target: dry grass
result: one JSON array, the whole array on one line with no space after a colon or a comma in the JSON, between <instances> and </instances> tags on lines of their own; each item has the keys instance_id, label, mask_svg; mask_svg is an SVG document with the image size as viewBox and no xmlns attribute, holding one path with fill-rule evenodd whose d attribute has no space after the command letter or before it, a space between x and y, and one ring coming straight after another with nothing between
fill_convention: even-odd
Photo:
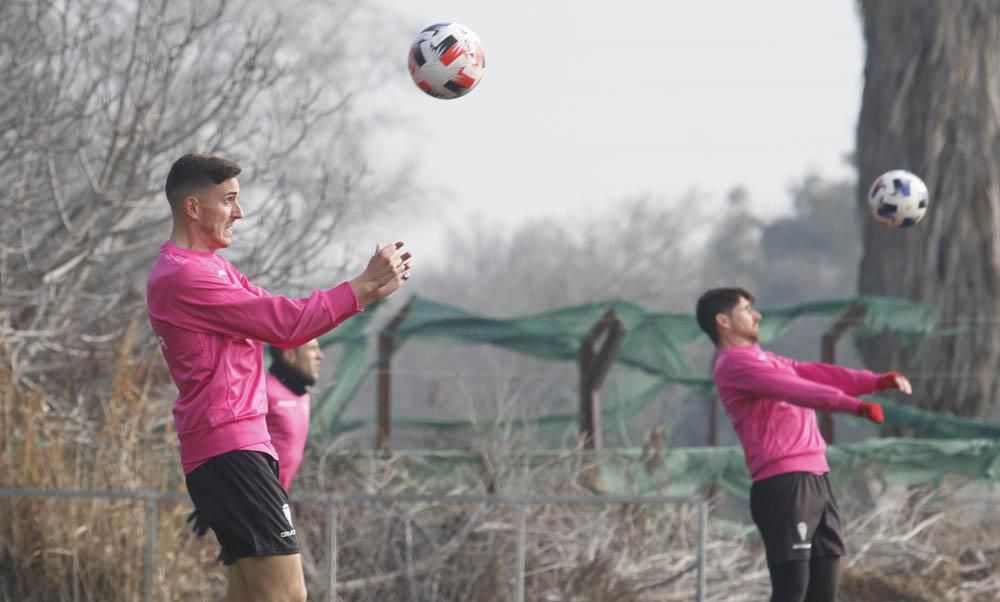
<instances>
[{"instance_id":1,"label":"dry grass","mask_svg":"<svg viewBox=\"0 0 1000 602\"><path fill-rule=\"evenodd\" d=\"M169 386L157 361L135 360L128 339L107 370L108 394L86 411L54 410L60 405L16 385L0 366L2 485L34 488L184 491L169 419ZM340 507L338 538L338 595L343 601L513 601L516 552L515 509L507 505L424 503ZM692 505L607 505L558 504L526 508L526 599L531 601L606 602L686 601L694 599L697 508ZM1000 506L954 505L928 491L906 491L894 498L882 494L877 509L844 507L851 553L844 571L842 601L853 602L892 600L977 602L1000 599ZM0 511L0 601L74 601L141 600L143 584L144 509L141 501L1 500ZM536 494L587 495L584 455L568 449L556 465L528 468L517 452L526 447L525 434L498 433L495 439L481 444L484 466L447 491L427 477L427 468L399 456L376 462L355 462L337 449L312 449L298 488L343 493L487 493L499 483L514 483ZM217 545L212 535L199 540L186 537L184 519L191 505L186 500L160 503L155 594L157 600L209 600L222 595L225 573L215 560ZM707 548L707 600L735 602L767 599L770 586L758 540L721 519L724 509L719 506L712 517ZM308 586L313 600L324 596L324 509L318 504L295 503L295 521L302 538Z\"/></svg>"},{"instance_id":2,"label":"dry grass","mask_svg":"<svg viewBox=\"0 0 1000 602\"><path fill-rule=\"evenodd\" d=\"M94 374L106 380L108 393L97 402L67 410L65 401L46 399L35 391L15 386L5 362L0 363L0 390L2 397L0 432L2 485L6 487L85 490L178 490L182 488L176 452L176 439L169 425L169 402L153 400L152 391L165 381L157 360L136 360L132 355L132 328L105 374ZM143 571L144 509L142 501L0 499L0 601L141 600ZM216 552L209 546L183 545L181 526L190 507L185 503L161 503L157 557L159 562L157 579L163 600L206 600L206 584L222 579L211 562ZM206 571L218 573L213 580Z\"/></svg>"},{"instance_id":3,"label":"dry grass","mask_svg":"<svg viewBox=\"0 0 1000 602\"><path fill-rule=\"evenodd\" d=\"M932 488L899 492L896 498L874 510L856 516L848 525L853 551L843 575L843 595L847 601L902 600L914 602L958 601L965 602L985 602L1000 599L1000 513L1000 500L968 500L958 496L942 500Z\"/></svg>"}]
</instances>

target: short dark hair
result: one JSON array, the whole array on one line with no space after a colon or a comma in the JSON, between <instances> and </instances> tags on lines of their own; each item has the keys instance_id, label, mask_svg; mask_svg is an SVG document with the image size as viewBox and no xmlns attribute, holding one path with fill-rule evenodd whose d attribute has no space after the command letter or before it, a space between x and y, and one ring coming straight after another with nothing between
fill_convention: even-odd
<instances>
[{"instance_id":1,"label":"short dark hair","mask_svg":"<svg viewBox=\"0 0 1000 602\"><path fill-rule=\"evenodd\" d=\"M186 154L175 161L171 167L166 180L165 189L166 195L172 208L177 208L183 199L197 189L210 185L218 184L241 173L241 167L235 162L219 157L197 154Z\"/></svg>"},{"instance_id":2,"label":"short dark hair","mask_svg":"<svg viewBox=\"0 0 1000 602\"><path fill-rule=\"evenodd\" d=\"M697 300L696 315L699 325L717 347L719 343L718 326L715 319L718 314L728 314L737 306L742 298L746 298L749 302L755 302L755 297L747 289L736 287L709 289Z\"/></svg>"},{"instance_id":3,"label":"short dark hair","mask_svg":"<svg viewBox=\"0 0 1000 602\"><path fill-rule=\"evenodd\" d=\"M268 348L272 361L278 363L285 364L284 357L283 359L282 353L285 349L272 345L268 345Z\"/></svg>"}]
</instances>

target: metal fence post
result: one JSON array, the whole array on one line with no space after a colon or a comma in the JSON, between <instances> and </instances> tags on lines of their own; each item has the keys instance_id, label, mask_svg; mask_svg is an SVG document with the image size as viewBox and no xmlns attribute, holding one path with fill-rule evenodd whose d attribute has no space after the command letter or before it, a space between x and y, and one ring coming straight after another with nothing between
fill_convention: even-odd
<instances>
[{"instance_id":1,"label":"metal fence post","mask_svg":"<svg viewBox=\"0 0 1000 602\"><path fill-rule=\"evenodd\" d=\"M150 495L145 498L145 512L146 532L144 562L143 597L143 602L152 602L153 596L156 572L155 564L156 560L156 550L158 530L158 519L157 496Z\"/></svg>"},{"instance_id":2,"label":"metal fence post","mask_svg":"<svg viewBox=\"0 0 1000 602\"><path fill-rule=\"evenodd\" d=\"M327 550L325 566L326 588L326 602L336 602L337 562L337 514L336 507L332 499L328 499L326 509L325 544Z\"/></svg>"},{"instance_id":3,"label":"metal fence post","mask_svg":"<svg viewBox=\"0 0 1000 602\"><path fill-rule=\"evenodd\" d=\"M524 504L515 504L515 514L517 537L516 545L517 545L516 589L515 602L524 602L526 551L526 521Z\"/></svg>"},{"instance_id":4,"label":"metal fence post","mask_svg":"<svg viewBox=\"0 0 1000 602\"><path fill-rule=\"evenodd\" d=\"M705 569L706 561L707 515L707 499L701 498L698 503L698 523L697 558L696 587L696 602L704 602L705 597L706 581Z\"/></svg>"}]
</instances>

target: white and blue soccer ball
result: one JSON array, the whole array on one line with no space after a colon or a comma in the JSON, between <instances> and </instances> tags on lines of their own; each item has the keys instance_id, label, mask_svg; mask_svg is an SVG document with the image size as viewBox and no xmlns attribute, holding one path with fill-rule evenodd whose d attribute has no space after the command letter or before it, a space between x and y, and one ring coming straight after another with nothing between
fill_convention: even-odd
<instances>
[{"instance_id":1,"label":"white and blue soccer ball","mask_svg":"<svg viewBox=\"0 0 1000 602\"><path fill-rule=\"evenodd\" d=\"M414 83L427 94L436 98L451 99L463 96L472 90L481 80L485 67L485 58L480 40L476 34L459 23L442 22L428 26L417 34L411 45L408 57L408 67Z\"/></svg>"},{"instance_id":2,"label":"white and blue soccer ball","mask_svg":"<svg viewBox=\"0 0 1000 602\"><path fill-rule=\"evenodd\" d=\"M929 198L927 186L917 175L904 170L892 170L878 177L871 186L868 195L869 206L874 218L890 228L904 228L912 226L921 221L926 214Z\"/></svg>"}]
</instances>

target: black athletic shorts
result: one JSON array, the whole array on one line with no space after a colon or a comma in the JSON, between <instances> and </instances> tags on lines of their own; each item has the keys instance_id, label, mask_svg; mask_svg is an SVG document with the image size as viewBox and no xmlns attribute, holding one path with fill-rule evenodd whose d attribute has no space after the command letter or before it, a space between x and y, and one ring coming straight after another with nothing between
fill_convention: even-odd
<instances>
[{"instance_id":1,"label":"black athletic shorts","mask_svg":"<svg viewBox=\"0 0 1000 602\"><path fill-rule=\"evenodd\" d=\"M845 547L841 534L841 524L838 507L827 476L800 472L792 472L778 475L754 482L751 487L750 502L752 517L760 532L765 545L767 561L770 566L793 560L807 560L812 557L839 557L845 555Z\"/></svg>"},{"instance_id":2,"label":"black athletic shorts","mask_svg":"<svg viewBox=\"0 0 1000 602\"><path fill-rule=\"evenodd\" d=\"M253 451L233 451L212 458L186 476L186 484L199 519L212 528L221 546L220 560L229 565L244 557L297 554L300 550L292 520L287 495L278 480L278 463L269 454Z\"/></svg>"}]
</instances>

